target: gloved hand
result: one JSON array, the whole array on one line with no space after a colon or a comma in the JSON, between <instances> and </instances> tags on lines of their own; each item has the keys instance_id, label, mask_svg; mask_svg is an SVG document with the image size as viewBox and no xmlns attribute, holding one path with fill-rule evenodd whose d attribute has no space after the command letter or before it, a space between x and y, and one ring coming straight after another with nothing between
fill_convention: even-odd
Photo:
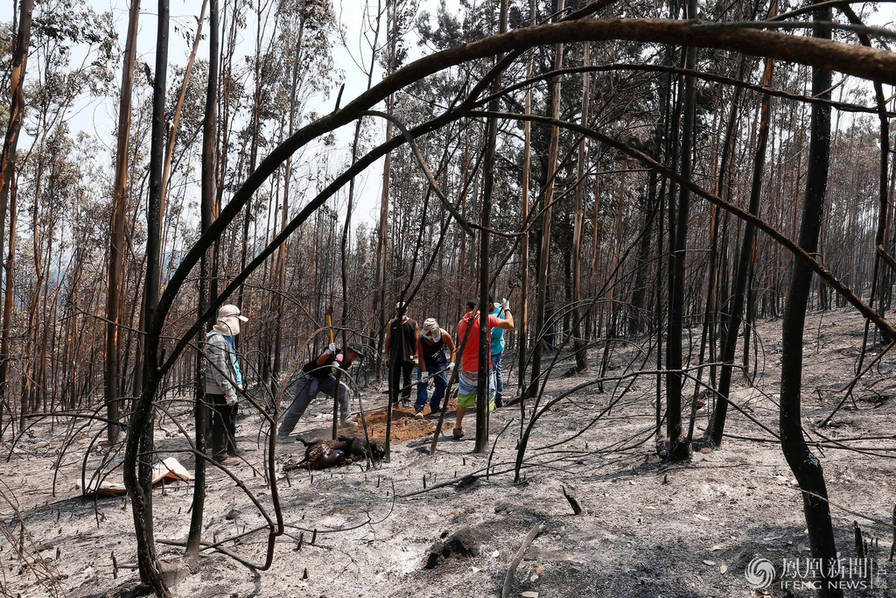
<instances>
[{"instance_id":1,"label":"gloved hand","mask_svg":"<svg viewBox=\"0 0 896 598\"><path fill-rule=\"evenodd\" d=\"M330 343L327 348L330 354L336 354L337 350L335 343Z\"/></svg>"},{"instance_id":2,"label":"gloved hand","mask_svg":"<svg viewBox=\"0 0 896 598\"><path fill-rule=\"evenodd\" d=\"M502 301L501 306L504 311L506 311L510 310L510 306L509 301L507 298L503 298Z\"/></svg>"},{"instance_id":3,"label":"gloved hand","mask_svg":"<svg viewBox=\"0 0 896 598\"><path fill-rule=\"evenodd\" d=\"M455 366L455 362L449 362L446 368L446 370L451 371L453 370Z\"/></svg>"}]
</instances>

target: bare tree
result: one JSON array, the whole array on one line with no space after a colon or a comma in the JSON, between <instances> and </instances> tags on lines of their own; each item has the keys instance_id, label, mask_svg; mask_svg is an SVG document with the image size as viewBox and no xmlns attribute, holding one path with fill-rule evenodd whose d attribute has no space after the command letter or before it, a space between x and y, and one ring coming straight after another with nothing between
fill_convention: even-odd
<instances>
[{"instance_id":1,"label":"bare tree","mask_svg":"<svg viewBox=\"0 0 896 598\"><path fill-rule=\"evenodd\" d=\"M789 291L782 324L781 390L780 397L780 433L782 450L801 490L812 555L822 563L821 572L823 580L819 595L826 597L842 597L842 590L830 585L826 581L839 579L839 570L831 565L836 562L837 554L825 481L820 461L809 449L803 434L800 416L803 350L803 334L813 272L800 260L794 260ZM827 184L830 155L831 110L829 106L812 105L807 178L798 241L800 247L808 253L814 253L817 249ZM812 95L829 99L832 79L830 71L822 67L812 67ZM820 39L831 40L831 28L824 23L832 21L832 9L828 7L815 10L813 36Z\"/></svg>"},{"instance_id":2,"label":"bare tree","mask_svg":"<svg viewBox=\"0 0 896 598\"><path fill-rule=\"evenodd\" d=\"M216 193L217 133L217 97L219 61L219 11L218 0L210 0L209 30L209 61L202 143L201 198L200 212L202 232L206 231L213 218ZM206 402L204 380L201 373L203 356L197 351L196 360L196 383L194 409L195 441L196 454L194 479L194 493L191 512L191 520L186 549L187 556L195 556L199 551L201 540L206 490L206 461L203 455L207 449L207 434L209 415L209 407ZM215 284L210 274L210 256L207 250L201 257L199 282L198 317L202 318L208 308ZM197 346L203 347L205 329L201 329L197 336Z\"/></svg>"},{"instance_id":3,"label":"bare tree","mask_svg":"<svg viewBox=\"0 0 896 598\"><path fill-rule=\"evenodd\" d=\"M128 153L130 130L130 117L140 0L132 0L129 12L128 26L122 70L115 164L109 243L107 300L106 307L106 332L104 382L104 397L107 417L111 423L119 420L119 351L122 280L126 250L125 229L126 225ZM111 444L118 440L119 426L113 424L108 425L108 438Z\"/></svg>"},{"instance_id":4,"label":"bare tree","mask_svg":"<svg viewBox=\"0 0 896 598\"><path fill-rule=\"evenodd\" d=\"M482 201L480 218L479 301L478 368L476 414L477 414L474 452L483 453L487 450L489 431L488 427L490 400L490 360L491 356L489 318L492 306L489 302L490 269L489 264L489 227L494 186L494 177L498 124L496 118L489 118L487 122L486 139L486 149L483 165L484 171ZM504 0L500 6L498 33L503 33L507 30L508 7L509 0ZM500 74L493 79L492 92L500 90ZM497 109L498 101L496 96L489 105L492 110ZM500 62L502 56L498 55L495 62ZM473 323L472 318L469 325Z\"/></svg>"},{"instance_id":5,"label":"bare tree","mask_svg":"<svg viewBox=\"0 0 896 598\"><path fill-rule=\"evenodd\" d=\"M735 279L722 351L722 364L717 392L718 397L706 435L716 447L722 442L730 388L733 362L737 346L737 340L743 313L749 271L753 259L756 230L752 223L746 223L735 272ZM761 98L758 137L754 158L753 174L749 204L749 213L759 216L760 201L769 131L769 96L765 95ZM763 87L770 87L773 68L772 60L766 59L762 82ZM769 12L769 19L776 15L777 2L773 0Z\"/></svg>"},{"instance_id":6,"label":"bare tree","mask_svg":"<svg viewBox=\"0 0 896 598\"><path fill-rule=\"evenodd\" d=\"M520 299L518 332L516 336L518 351L518 388L520 404L520 417L521 435L525 414L526 393L525 378L527 359L528 335L529 268L529 227L528 229L531 158L531 122L524 121L523 161L521 177L521 224L525 227L520 242L521 294ZM532 113L532 87L528 86L526 90L524 111L527 116ZM535 26L537 22L535 0L530 0L530 25ZM531 79L534 71L534 55L530 55L527 65L527 78Z\"/></svg>"},{"instance_id":7,"label":"bare tree","mask_svg":"<svg viewBox=\"0 0 896 598\"><path fill-rule=\"evenodd\" d=\"M536 283L537 295L536 299L535 330L536 336L533 349L530 394L537 391L540 378L545 335L547 331L545 315L549 280L547 275L551 258L550 248L551 236L553 195L557 170L559 135L559 127L551 127L547 161L546 181L543 195L544 207L541 235L541 243ZM561 78L557 76L553 79L551 91L551 117L556 120L560 118L561 100ZM554 47L553 70L557 72L562 66L563 44L557 43ZM560 14L564 9L564 0L555 0L554 14Z\"/></svg>"},{"instance_id":8,"label":"bare tree","mask_svg":"<svg viewBox=\"0 0 896 598\"><path fill-rule=\"evenodd\" d=\"M684 310L685 264L689 218L689 189L680 186L677 205L669 210L670 235L669 296L669 317L666 348L666 397L667 401L666 418L666 429L670 458L678 459L687 455L690 447L680 441L682 432L681 403L683 380L681 373L682 363L682 341ZM680 172L683 179L691 179L692 142L695 122L696 96L695 82L693 76L685 76L684 81L684 101L680 156ZM690 45L685 48L685 68L693 69L696 62L696 46ZM695 18L697 11L697 0L687 0L687 18Z\"/></svg>"},{"instance_id":9,"label":"bare tree","mask_svg":"<svg viewBox=\"0 0 896 598\"><path fill-rule=\"evenodd\" d=\"M12 68L9 81L11 98L8 123L0 156L0 255L4 246L5 224L11 191L14 181L16 166L16 149L24 115L24 86L32 24L33 0L20 0L18 26L12 55ZM0 376L0 431L2 431L2 418L5 400L9 354L4 350L0 357L2 378ZM9 271L6 277L11 281ZM11 287L7 283L7 293Z\"/></svg>"},{"instance_id":10,"label":"bare tree","mask_svg":"<svg viewBox=\"0 0 896 598\"><path fill-rule=\"evenodd\" d=\"M147 227L144 317L143 384L142 395L152 397L156 394L162 375L160 368L160 329L154 325L158 318L161 227L161 197L165 139L165 98L166 94L169 14L168 0L159 0L158 5L155 71L153 85L153 105L150 162L149 195L146 214ZM129 425L123 466L124 479L131 502L136 535L138 564L141 580L160 596L169 596L156 555L153 530L152 491L151 478L154 441L154 407L151 399L136 402Z\"/></svg>"},{"instance_id":11,"label":"bare tree","mask_svg":"<svg viewBox=\"0 0 896 598\"><path fill-rule=\"evenodd\" d=\"M573 210L574 218L574 225L572 245L572 300L573 304L572 321L572 331L576 362L576 369L581 372L588 368L586 345L583 330L583 315L581 310L582 296L581 263L581 251L584 223L585 165L587 150L586 138L582 137L579 142L576 172L575 202ZM583 126L588 126L591 89L590 88L590 73L586 70L583 75L582 92L582 114L581 118ZM584 43L583 67L587 69L590 65L590 44Z\"/></svg>"}]
</instances>

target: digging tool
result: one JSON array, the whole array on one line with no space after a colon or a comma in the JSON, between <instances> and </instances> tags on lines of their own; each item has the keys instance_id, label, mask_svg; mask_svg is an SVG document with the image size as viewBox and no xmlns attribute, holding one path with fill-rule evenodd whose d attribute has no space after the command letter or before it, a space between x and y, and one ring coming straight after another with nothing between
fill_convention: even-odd
<instances>
[{"instance_id":1,"label":"digging tool","mask_svg":"<svg viewBox=\"0 0 896 598\"><path fill-rule=\"evenodd\" d=\"M410 389L418 385L422 384L426 384L434 378L443 373L452 370L454 366L449 366L411 383L411 384L400 389L396 390L396 396L405 390ZM381 394L389 394L388 390L381 392Z\"/></svg>"},{"instance_id":2,"label":"digging tool","mask_svg":"<svg viewBox=\"0 0 896 598\"><path fill-rule=\"evenodd\" d=\"M336 391L334 395L332 427L332 439L336 440L338 436L338 403L340 376L339 370L336 371ZM335 344L335 339L332 324L332 306L329 306L326 311L326 315L328 327L330 344Z\"/></svg>"}]
</instances>

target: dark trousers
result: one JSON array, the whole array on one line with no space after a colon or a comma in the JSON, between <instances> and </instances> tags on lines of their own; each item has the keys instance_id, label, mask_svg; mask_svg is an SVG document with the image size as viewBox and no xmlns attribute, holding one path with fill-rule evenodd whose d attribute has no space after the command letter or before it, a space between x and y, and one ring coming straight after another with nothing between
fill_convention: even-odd
<instances>
[{"instance_id":1,"label":"dark trousers","mask_svg":"<svg viewBox=\"0 0 896 598\"><path fill-rule=\"evenodd\" d=\"M279 437L284 438L288 437L304 413L311 401L315 399L319 391L339 400L340 420L346 421L350 414L349 388L344 381L339 382L338 387L334 375L329 375L324 378L319 378L303 373L299 377L294 386L294 399L285 413L278 430Z\"/></svg>"},{"instance_id":2,"label":"dark trousers","mask_svg":"<svg viewBox=\"0 0 896 598\"><path fill-rule=\"evenodd\" d=\"M427 375L431 375L435 388L430 401L431 412L438 411L441 407L441 402L447 386L447 372L441 371L447 367L447 360L442 360L431 363L427 362L426 366L426 371ZM420 411L425 407L427 402L428 384L425 383L417 385L417 399L414 406L415 411ZM422 377L422 372L419 367L417 370L417 376L418 382Z\"/></svg>"},{"instance_id":3,"label":"dark trousers","mask_svg":"<svg viewBox=\"0 0 896 598\"><path fill-rule=\"evenodd\" d=\"M211 405L211 420L210 424L211 434L210 445L213 456L218 456L226 452L234 454L236 450L235 435L238 404L228 405L223 394L207 394L206 399Z\"/></svg>"},{"instance_id":4,"label":"dark trousers","mask_svg":"<svg viewBox=\"0 0 896 598\"><path fill-rule=\"evenodd\" d=\"M413 361L394 361L390 363L389 382L389 392L390 400L398 400L397 394L400 392L402 402L410 402L411 384L411 373L414 367Z\"/></svg>"}]
</instances>

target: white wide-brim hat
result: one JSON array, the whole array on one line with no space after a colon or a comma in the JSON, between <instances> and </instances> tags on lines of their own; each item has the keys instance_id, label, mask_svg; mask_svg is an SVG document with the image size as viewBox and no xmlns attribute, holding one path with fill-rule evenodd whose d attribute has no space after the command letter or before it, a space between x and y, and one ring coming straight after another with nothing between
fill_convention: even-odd
<instances>
[{"instance_id":1,"label":"white wide-brim hat","mask_svg":"<svg viewBox=\"0 0 896 598\"><path fill-rule=\"evenodd\" d=\"M232 304L227 304L219 308L215 325L215 329L223 334L231 336L237 336L240 332L240 322L248 322L248 318L240 313L240 309L236 306Z\"/></svg>"}]
</instances>

